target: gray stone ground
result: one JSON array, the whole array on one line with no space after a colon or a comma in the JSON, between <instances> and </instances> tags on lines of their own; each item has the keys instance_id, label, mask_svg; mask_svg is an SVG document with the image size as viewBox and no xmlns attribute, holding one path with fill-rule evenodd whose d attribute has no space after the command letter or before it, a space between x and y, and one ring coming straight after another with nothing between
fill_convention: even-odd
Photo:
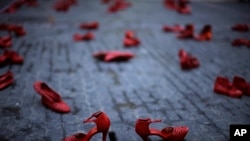
<instances>
[{"instance_id":1,"label":"gray stone ground","mask_svg":"<svg viewBox=\"0 0 250 141\"><path fill-rule=\"evenodd\" d=\"M1 74L10 69L15 75L15 83L0 92L0 141L59 141L64 137L79 131L87 131L95 125L91 124L83 124L82 120L98 110L103 110L109 115L112 122L111 131L115 131L119 141L141 141L134 131L134 126L136 118L145 116L163 119L163 123L154 123L152 127L160 128L173 125L189 125L190 131L186 137L186 141L229 141L229 124L250 124L250 97L244 96L240 99L235 99L213 93L213 83L218 74L232 79L234 75L240 75L250 81L250 49L246 47L235 48L229 43L236 37L249 37L250 33L240 33L231 31L230 28L232 24L250 22L250 5L245 3L190 3L194 13L189 16L180 15L163 7L161 0L137 0L132 2L133 6L116 14L106 14L106 6L97 1L90 0L80 1L79 5L70 9L68 13L57 13L52 8L53 0L42 0L38 8L30 8L24 7L15 14L0 14L0 22L23 24L27 32L27 36L14 39L12 48L25 57L25 64L8 66L0 69ZM204 24L211 24L213 28L213 38L211 42L198 42L191 40L179 40L175 38L175 34L162 32L161 28L163 24L171 25L175 23L185 24L190 22L195 24L197 34ZM42 80L59 92L63 98L72 107L72 112L68 114L58 114L46 108L41 104L40 97L33 89L33 81ZM135 53L137 57L126 63L103 63L92 58L92 52L112 49L129 50ZM100 21L100 28L94 32L97 38L93 41L76 43L71 39L74 33L85 33L77 27L81 23L95 20ZM177 54L180 47L198 57L201 63L201 67L191 71L181 71ZM143 43L139 48L124 49L122 43L125 29L134 29ZM93 141L101 141L101 134L93 137ZM152 137L151 140L161 140L157 137Z\"/></svg>"}]
</instances>

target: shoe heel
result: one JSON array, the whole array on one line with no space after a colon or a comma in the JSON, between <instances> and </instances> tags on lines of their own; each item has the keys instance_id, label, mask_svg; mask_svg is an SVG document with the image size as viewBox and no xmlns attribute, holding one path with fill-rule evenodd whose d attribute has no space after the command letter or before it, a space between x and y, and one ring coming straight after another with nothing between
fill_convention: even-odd
<instances>
[{"instance_id":1,"label":"shoe heel","mask_svg":"<svg viewBox=\"0 0 250 141\"><path fill-rule=\"evenodd\" d=\"M108 132L109 131L104 131L106 132L102 132L102 141L106 141L107 136Z\"/></svg>"}]
</instances>

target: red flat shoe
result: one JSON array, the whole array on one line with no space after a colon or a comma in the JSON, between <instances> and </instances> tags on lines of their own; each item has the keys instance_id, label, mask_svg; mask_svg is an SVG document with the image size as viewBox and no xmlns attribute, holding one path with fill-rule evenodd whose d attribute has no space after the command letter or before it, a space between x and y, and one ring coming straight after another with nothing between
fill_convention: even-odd
<instances>
[{"instance_id":1,"label":"red flat shoe","mask_svg":"<svg viewBox=\"0 0 250 141\"><path fill-rule=\"evenodd\" d=\"M0 90L2 90L7 87L11 85L14 81L14 76L12 72L9 71L1 75L0 76Z\"/></svg>"},{"instance_id":2,"label":"red flat shoe","mask_svg":"<svg viewBox=\"0 0 250 141\"><path fill-rule=\"evenodd\" d=\"M0 37L0 48L7 48L12 46L12 39L10 35L8 35L6 36Z\"/></svg>"},{"instance_id":3,"label":"red flat shoe","mask_svg":"<svg viewBox=\"0 0 250 141\"><path fill-rule=\"evenodd\" d=\"M188 24L184 27L186 28L178 34L180 35L177 35L177 38L182 39L189 39L194 38L194 25L192 24Z\"/></svg>"},{"instance_id":4,"label":"red flat shoe","mask_svg":"<svg viewBox=\"0 0 250 141\"><path fill-rule=\"evenodd\" d=\"M232 26L232 30L243 32L245 32L249 31L250 27L250 25L246 24L234 24L236 25Z\"/></svg>"},{"instance_id":5,"label":"red flat shoe","mask_svg":"<svg viewBox=\"0 0 250 141\"><path fill-rule=\"evenodd\" d=\"M178 55L180 59L180 64L182 69L184 70L188 70L199 67L200 64L197 58L189 54L185 51L182 49L180 49L178 53Z\"/></svg>"},{"instance_id":6,"label":"red flat shoe","mask_svg":"<svg viewBox=\"0 0 250 141\"><path fill-rule=\"evenodd\" d=\"M180 14L191 14L191 9L188 5L189 2L186 0L179 0L177 10Z\"/></svg>"},{"instance_id":7,"label":"red flat shoe","mask_svg":"<svg viewBox=\"0 0 250 141\"><path fill-rule=\"evenodd\" d=\"M66 113L70 112L70 107L64 102L59 94L48 86L46 83L40 81L36 81L33 86L35 90L38 94L42 96L42 100L41 98L43 104L52 110L56 112L62 113Z\"/></svg>"},{"instance_id":8,"label":"red flat shoe","mask_svg":"<svg viewBox=\"0 0 250 141\"><path fill-rule=\"evenodd\" d=\"M219 76L218 76L215 81L214 86L214 92L219 93L217 94L221 94L235 98L239 98L242 97L242 92L231 84L228 78L223 77Z\"/></svg>"},{"instance_id":9,"label":"red flat shoe","mask_svg":"<svg viewBox=\"0 0 250 141\"><path fill-rule=\"evenodd\" d=\"M98 133L102 133L102 141L106 141L107 136L109 128L110 128L110 120L108 116L103 112L100 111L95 113L92 116L84 120L83 123L92 122L94 122L96 125L96 127L92 128L87 134L83 133L77 133L68 137L65 138L61 141L90 141L91 137Z\"/></svg>"},{"instance_id":10,"label":"red flat shoe","mask_svg":"<svg viewBox=\"0 0 250 141\"><path fill-rule=\"evenodd\" d=\"M124 51L102 51L100 52L94 53L93 56L98 59L106 62L116 62L127 61L134 57L134 54L132 52Z\"/></svg>"},{"instance_id":11,"label":"red flat shoe","mask_svg":"<svg viewBox=\"0 0 250 141\"><path fill-rule=\"evenodd\" d=\"M95 37L95 35L93 33L89 32L85 33L87 34L82 35L77 33L73 35L74 42L75 41L89 41L94 39Z\"/></svg>"},{"instance_id":12,"label":"red flat shoe","mask_svg":"<svg viewBox=\"0 0 250 141\"><path fill-rule=\"evenodd\" d=\"M210 41L212 38L212 29L211 25L205 25L198 36L194 38L197 40L200 41Z\"/></svg>"},{"instance_id":13,"label":"red flat shoe","mask_svg":"<svg viewBox=\"0 0 250 141\"><path fill-rule=\"evenodd\" d=\"M165 7L170 9L175 10L177 7L175 0L164 0L164 5Z\"/></svg>"},{"instance_id":14,"label":"red flat shoe","mask_svg":"<svg viewBox=\"0 0 250 141\"><path fill-rule=\"evenodd\" d=\"M243 78L239 76L234 76L233 81L233 86L240 90L243 94L250 96L250 83L249 83Z\"/></svg>"},{"instance_id":15,"label":"red flat shoe","mask_svg":"<svg viewBox=\"0 0 250 141\"><path fill-rule=\"evenodd\" d=\"M163 27L163 31L168 32L180 32L184 30L184 28L178 24L175 24L175 25L171 27L172 26L164 25Z\"/></svg>"},{"instance_id":16,"label":"red flat shoe","mask_svg":"<svg viewBox=\"0 0 250 141\"><path fill-rule=\"evenodd\" d=\"M99 22L95 21L96 22L85 23L81 24L80 27L82 29L86 29L91 30L98 29L99 25Z\"/></svg>"},{"instance_id":17,"label":"red flat shoe","mask_svg":"<svg viewBox=\"0 0 250 141\"><path fill-rule=\"evenodd\" d=\"M137 119L135 126L135 130L137 134L141 137L143 141L149 141L148 138L151 135L155 135L160 137L164 140L171 141L182 141L185 137L189 130L189 128L184 126L174 127L166 127L161 130L161 131L157 129L151 128L149 128L149 125L152 123L157 122L161 122L161 120L151 120L150 118L146 118L144 119Z\"/></svg>"},{"instance_id":18,"label":"red flat shoe","mask_svg":"<svg viewBox=\"0 0 250 141\"><path fill-rule=\"evenodd\" d=\"M7 60L5 60L9 62L7 63L16 64L22 64L23 62L23 57L18 54L17 52L10 50L5 50L3 55L7 57Z\"/></svg>"}]
</instances>

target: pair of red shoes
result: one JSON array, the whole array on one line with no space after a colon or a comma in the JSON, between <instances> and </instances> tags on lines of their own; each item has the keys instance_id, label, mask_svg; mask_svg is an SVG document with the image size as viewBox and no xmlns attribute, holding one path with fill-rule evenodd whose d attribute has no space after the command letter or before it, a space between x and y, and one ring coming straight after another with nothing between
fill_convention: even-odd
<instances>
[{"instance_id":1,"label":"pair of red shoes","mask_svg":"<svg viewBox=\"0 0 250 141\"><path fill-rule=\"evenodd\" d=\"M231 44L236 47L246 45L244 46L250 47L250 40L242 38L238 38L234 40L233 40Z\"/></svg>"},{"instance_id":2,"label":"pair of red shoes","mask_svg":"<svg viewBox=\"0 0 250 141\"><path fill-rule=\"evenodd\" d=\"M46 83L40 81L36 81L33 85L34 88L36 92L40 95L41 95L41 100L44 105L52 110L56 112L62 113L66 113L70 112L70 108L66 102L64 102L60 95L46 84Z\"/></svg>"},{"instance_id":3,"label":"pair of red shoes","mask_svg":"<svg viewBox=\"0 0 250 141\"><path fill-rule=\"evenodd\" d=\"M131 4L125 0L114 0L113 4L110 4L112 5L108 7L108 12L111 13L115 13L121 10L123 10L129 7L130 5L131 7Z\"/></svg>"},{"instance_id":4,"label":"pair of red shoes","mask_svg":"<svg viewBox=\"0 0 250 141\"><path fill-rule=\"evenodd\" d=\"M173 10L178 10L176 11L182 14L191 14L191 9L188 5L189 1L187 0L178 0L177 4L176 1L177 0L164 0L164 3L165 7L166 7Z\"/></svg>"},{"instance_id":5,"label":"pair of red shoes","mask_svg":"<svg viewBox=\"0 0 250 141\"><path fill-rule=\"evenodd\" d=\"M137 46L140 45L140 41L136 36L134 31L130 30L129 30L125 32L125 37L123 41L124 46L127 47Z\"/></svg>"},{"instance_id":6,"label":"pair of red shoes","mask_svg":"<svg viewBox=\"0 0 250 141\"><path fill-rule=\"evenodd\" d=\"M7 48L12 46L12 39L10 35L8 35L6 36L0 37L0 48Z\"/></svg>"},{"instance_id":7,"label":"pair of red shoes","mask_svg":"<svg viewBox=\"0 0 250 141\"><path fill-rule=\"evenodd\" d=\"M161 130L150 128L149 127L150 124L156 122L161 122L161 120L151 120L150 118L147 118L143 119L137 119L135 126L135 130L138 135L144 140L142 141L148 141L148 136L153 135L159 136L160 137L165 140L172 141L182 141L188 133L189 129L188 127L184 126L170 127L166 127ZM103 112L100 111L93 114L88 118L83 121L83 123L92 122L96 123L96 127L92 128L87 134L83 133L77 133L63 139L63 141L90 141L91 137L98 133L102 133L103 134L102 139L102 141L106 141L107 136L109 128L111 123L109 118L108 115Z\"/></svg>"},{"instance_id":8,"label":"pair of red shoes","mask_svg":"<svg viewBox=\"0 0 250 141\"><path fill-rule=\"evenodd\" d=\"M206 25L204 26L199 34L200 35L195 36L197 35L194 35L194 25L192 24L188 24L184 27L186 28L181 31L180 32L178 36L177 34L177 38L182 39L194 39L198 41L210 41L212 38L212 29L211 25Z\"/></svg>"},{"instance_id":9,"label":"pair of red shoes","mask_svg":"<svg viewBox=\"0 0 250 141\"><path fill-rule=\"evenodd\" d=\"M56 11L61 12L65 12L69 10L69 9L72 5L76 5L78 3L77 0L57 0L53 7Z\"/></svg>"},{"instance_id":10,"label":"pair of red shoes","mask_svg":"<svg viewBox=\"0 0 250 141\"><path fill-rule=\"evenodd\" d=\"M26 4L29 6L34 7L36 7L38 4L36 0L17 0L11 4L8 8L3 11L5 13L14 13L18 10L16 9L22 8L20 7Z\"/></svg>"},{"instance_id":11,"label":"pair of red shoes","mask_svg":"<svg viewBox=\"0 0 250 141\"><path fill-rule=\"evenodd\" d=\"M232 26L232 30L243 32L246 32L250 30L250 25L246 24L234 24L236 25Z\"/></svg>"},{"instance_id":12,"label":"pair of red shoes","mask_svg":"<svg viewBox=\"0 0 250 141\"><path fill-rule=\"evenodd\" d=\"M4 31L8 31L9 33L14 32L16 37L17 35L18 37L26 35L26 32L24 28L22 27L24 26L19 25L9 24L5 24L1 23L0 26L0 30Z\"/></svg>"},{"instance_id":13,"label":"pair of red shoes","mask_svg":"<svg viewBox=\"0 0 250 141\"><path fill-rule=\"evenodd\" d=\"M101 51L93 54L94 57L102 61L109 62L118 62L127 61L134 57L135 56L134 53L127 51L118 51L112 50L114 51Z\"/></svg>"},{"instance_id":14,"label":"pair of red shoes","mask_svg":"<svg viewBox=\"0 0 250 141\"><path fill-rule=\"evenodd\" d=\"M225 77L218 76L215 81L214 86L214 92L235 98L239 98L242 97L243 94L250 96L250 83L249 83L243 78L238 76L234 76L233 81L234 82L230 83L229 79Z\"/></svg>"},{"instance_id":15,"label":"pair of red shoes","mask_svg":"<svg viewBox=\"0 0 250 141\"><path fill-rule=\"evenodd\" d=\"M12 72L10 71L9 71L1 75L0 76L0 90L2 90L7 87L11 85L14 81L14 76Z\"/></svg>"},{"instance_id":16,"label":"pair of red shoes","mask_svg":"<svg viewBox=\"0 0 250 141\"><path fill-rule=\"evenodd\" d=\"M5 50L3 54L4 55L0 55L0 66L3 66L7 64L22 64L23 62L23 57L18 54L17 52L10 50Z\"/></svg>"},{"instance_id":17,"label":"pair of red shoes","mask_svg":"<svg viewBox=\"0 0 250 141\"><path fill-rule=\"evenodd\" d=\"M183 70L188 70L199 67L200 64L198 59L196 57L192 56L182 49L180 51L179 49L178 55L180 59L180 65Z\"/></svg>"}]
</instances>

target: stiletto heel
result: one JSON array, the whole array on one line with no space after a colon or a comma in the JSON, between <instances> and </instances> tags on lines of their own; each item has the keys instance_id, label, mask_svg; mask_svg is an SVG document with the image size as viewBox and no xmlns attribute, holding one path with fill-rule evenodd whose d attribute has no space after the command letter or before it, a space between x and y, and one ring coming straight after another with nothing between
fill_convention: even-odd
<instances>
[{"instance_id":1,"label":"stiletto heel","mask_svg":"<svg viewBox=\"0 0 250 141\"><path fill-rule=\"evenodd\" d=\"M83 121L83 123L92 122L94 122L96 125L96 127L93 127L87 134L83 133L77 133L68 137L65 138L61 141L88 141L92 138L91 137L98 133L102 133L102 141L106 141L106 139L110 125L110 120L108 116L103 112L100 111L93 114L88 118Z\"/></svg>"},{"instance_id":2,"label":"stiletto heel","mask_svg":"<svg viewBox=\"0 0 250 141\"><path fill-rule=\"evenodd\" d=\"M161 120L151 120L150 118L147 118L143 119L139 119L136 121L135 130L137 134L141 137L143 141L149 141L148 138L151 135L155 135L161 137L163 140L168 141L182 141L188 132L189 128L184 126L176 127L167 127L162 129L161 131L157 129L151 128L149 128L149 125L152 123L157 122L161 122Z\"/></svg>"}]
</instances>

